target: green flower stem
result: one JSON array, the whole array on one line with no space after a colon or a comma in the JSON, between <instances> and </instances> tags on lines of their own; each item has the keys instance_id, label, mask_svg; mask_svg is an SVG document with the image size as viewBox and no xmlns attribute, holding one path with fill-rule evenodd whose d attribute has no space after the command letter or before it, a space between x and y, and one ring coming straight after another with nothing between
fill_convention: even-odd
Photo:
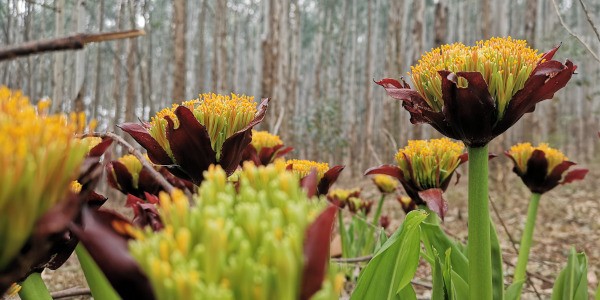
<instances>
[{"instance_id":1,"label":"green flower stem","mask_svg":"<svg viewBox=\"0 0 600 300\"><path fill-rule=\"evenodd\" d=\"M78 244L75 251L88 284L91 292L94 299L106 299L110 300L114 299L116 300L120 298L115 291L105 276L83 245Z\"/></svg>"},{"instance_id":2,"label":"green flower stem","mask_svg":"<svg viewBox=\"0 0 600 300\"><path fill-rule=\"evenodd\" d=\"M349 246L350 248L349 242L347 239L347 235L345 226L343 220L343 210L339 209L337 214L339 227L339 231L341 243L342 253L342 257L347 258L348 258L349 252Z\"/></svg>"},{"instance_id":3,"label":"green flower stem","mask_svg":"<svg viewBox=\"0 0 600 300\"><path fill-rule=\"evenodd\" d=\"M491 245L490 240L490 221L488 191L488 146L481 147L468 147L469 160L468 201L468 250L469 270L468 274L469 284L469 295L471 299L492 300L492 294Z\"/></svg>"},{"instance_id":4,"label":"green flower stem","mask_svg":"<svg viewBox=\"0 0 600 300\"><path fill-rule=\"evenodd\" d=\"M379 200L375 215L374 216L372 223L373 225L374 226L378 228L379 226L379 220L381 216L382 212L383 205L385 198L386 194L382 193L382 194Z\"/></svg>"},{"instance_id":5,"label":"green flower stem","mask_svg":"<svg viewBox=\"0 0 600 300\"><path fill-rule=\"evenodd\" d=\"M522 281L526 280L526 271L530 249L532 244L533 234L535 227L537 212L541 194L537 193L533 193L530 200L526 222L525 227L523 231L519 250L519 254L517 264L514 271L513 282Z\"/></svg>"},{"instance_id":6,"label":"green flower stem","mask_svg":"<svg viewBox=\"0 0 600 300\"><path fill-rule=\"evenodd\" d=\"M27 277L21 284L21 289L18 294L22 300L53 300L44 282L41 277L41 273L35 272Z\"/></svg>"}]
</instances>

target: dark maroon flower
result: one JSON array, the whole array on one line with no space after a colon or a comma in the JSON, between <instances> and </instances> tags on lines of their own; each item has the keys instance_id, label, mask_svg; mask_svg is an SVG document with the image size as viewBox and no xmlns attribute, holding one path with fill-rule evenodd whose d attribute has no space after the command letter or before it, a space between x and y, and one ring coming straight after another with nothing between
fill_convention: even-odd
<instances>
[{"instance_id":1,"label":"dark maroon flower","mask_svg":"<svg viewBox=\"0 0 600 300\"><path fill-rule=\"evenodd\" d=\"M546 144L541 143L538 147L534 147L529 143L522 143L514 146L504 154L512 159L515 165L513 170L522 180L532 193L542 194L552 189L560 184L565 184L577 180L583 180L588 172L588 169L577 169L566 172L572 166L576 164L568 160L567 157L558 150L551 148Z\"/></svg>"},{"instance_id":2,"label":"dark maroon flower","mask_svg":"<svg viewBox=\"0 0 600 300\"><path fill-rule=\"evenodd\" d=\"M163 229L163 225L161 220L156 206L159 202L159 198L157 196L147 193L146 192L144 199L142 199L130 194L128 194L126 202L126 206L133 208L134 216L132 220L132 224L140 228L148 226L154 231L158 231Z\"/></svg>"},{"instance_id":3,"label":"dark maroon flower","mask_svg":"<svg viewBox=\"0 0 600 300\"><path fill-rule=\"evenodd\" d=\"M565 64L552 60L558 46L541 55L528 47L525 41L508 38L493 38L489 40L478 42L476 46L469 47L459 43L441 46L423 55L418 64L412 68L411 77L416 89L412 89L406 82L388 78L375 82L386 89L388 95L403 102L403 106L410 114L412 124L428 123L445 136L462 141L469 147L482 147L516 123L526 113L533 112L536 104L543 100L552 98L555 92L564 87L570 79L576 68L568 59Z\"/></svg>"},{"instance_id":4,"label":"dark maroon flower","mask_svg":"<svg viewBox=\"0 0 600 300\"><path fill-rule=\"evenodd\" d=\"M271 134L266 131L258 131L252 130L252 141L244 150L242 157L242 161L253 161L257 166L262 165L266 165L274 162L278 158L282 157L294 149L291 147L285 147L279 136Z\"/></svg>"},{"instance_id":5,"label":"dark maroon flower","mask_svg":"<svg viewBox=\"0 0 600 300\"><path fill-rule=\"evenodd\" d=\"M331 168L330 169L328 163L320 163L312 161L292 159L286 162L287 168L300 176L303 182L313 170L316 172L317 187L317 195L327 195L329 189L337 179L344 168L344 166L338 165Z\"/></svg>"},{"instance_id":6,"label":"dark maroon flower","mask_svg":"<svg viewBox=\"0 0 600 300\"><path fill-rule=\"evenodd\" d=\"M202 94L200 100L187 101L179 105L164 109L155 116L150 123L135 124L127 123L118 126L133 137L141 146L145 148L151 161L156 164L167 167L174 175L192 182L197 185L203 180L203 173L212 164L219 164L230 176L240 163L244 149L251 142L253 126L261 122L265 115L269 99L264 99L257 109L251 97L233 95L229 96L210 94Z\"/></svg>"}]
</instances>

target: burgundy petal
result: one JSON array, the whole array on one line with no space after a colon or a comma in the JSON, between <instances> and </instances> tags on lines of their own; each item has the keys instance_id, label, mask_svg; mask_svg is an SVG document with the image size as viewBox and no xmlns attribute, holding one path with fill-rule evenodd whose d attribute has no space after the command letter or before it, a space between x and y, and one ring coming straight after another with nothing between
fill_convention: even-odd
<instances>
[{"instance_id":1,"label":"burgundy petal","mask_svg":"<svg viewBox=\"0 0 600 300\"><path fill-rule=\"evenodd\" d=\"M280 149L283 145L277 145L273 147L263 147L258 155L260 161L262 165L268 165L272 160L276 151Z\"/></svg>"},{"instance_id":2,"label":"burgundy petal","mask_svg":"<svg viewBox=\"0 0 600 300\"><path fill-rule=\"evenodd\" d=\"M527 163L527 171L521 177L523 181L532 192L537 193L544 193L558 184L558 180L554 180L554 182L550 182L546 177L547 176L548 162L543 151L539 150L534 150L531 155Z\"/></svg>"},{"instance_id":3,"label":"burgundy petal","mask_svg":"<svg viewBox=\"0 0 600 300\"><path fill-rule=\"evenodd\" d=\"M329 189L335 182L339 176L341 172L345 167L345 166L338 165L329 169L324 175L319 182L317 188L319 195L325 195L328 193Z\"/></svg>"},{"instance_id":4,"label":"burgundy petal","mask_svg":"<svg viewBox=\"0 0 600 300\"><path fill-rule=\"evenodd\" d=\"M152 174L148 171L146 167L143 167L139 174L138 183L138 187L137 191L142 195L142 193L156 194L163 188L156 180Z\"/></svg>"},{"instance_id":5,"label":"burgundy petal","mask_svg":"<svg viewBox=\"0 0 600 300\"><path fill-rule=\"evenodd\" d=\"M388 175L394 177L398 179L403 179L402 171L396 166L392 165L382 165L378 167L372 167L365 171L364 175L370 175L379 174Z\"/></svg>"},{"instance_id":6,"label":"burgundy petal","mask_svg":"<svg viewBox=\"0 0 600 300\"><path fill-rule=\"evenodd\" d=\"M153 163L163 165L169 165L173 163L171 159L167 153L151 135L150 135L145 127L139 124L135 123L124 123L117 126L126 132L140 144L144 148L147 150L148 156Z\"/></svg>"},{"instance_id":7,"label":"burgundy petal","mask_svg":"<svg viewBox=\"0 0 600 300\"><path fill-rule=\"evenodd\" d=\"M566 160L565 160L553 168L548 175L546 179L546 181L551 182L555 185L551 187L556 186L562 177L563 174L567 169L576 164L576 163Z\"/></svg>"},{"instance_id":8,"label":"burgundy petal","mask_svg":"<svg viewBox=\"0 0 600 300\"><path fill-rule=\"evenodd\" d=\"M306 192L308 196L308 197L312 197L316 195L318 190L317 186L318 184L317 182L318 178L317 171L314 167L309 174L300 180L300 184Z\"/></svg>"},{"instance_id":9,"label":"burgundy petal","mask_svg":"<svg viewBox=\"0 0 600 300\"><path fill-rule=\"evenodd\" d=\"M332 230L337 210L336 206L329 206L323 211L307 229L304 244L304 255L305 261L300 292L300 300L308 300L321 288L325 275L328 262Z\"/></svg>"},{"instance_id":10,"label":"burgundy petal","mask_svg":"<svg viewBox=\"0 0 600 300\"><path fill-rule=\"evenodd\" d=\"M271 159L273 160L277 158L283 157L285 155L294 150L294 148L292 147L287 147L280 149L275 152L275 156Z\"/></svg>"},{"instance_id":11,"label":"burgundy petal","mask_svg":"<svg viewBox=\"0 0 600 300\"><path fill-rule=\"evenodd\" d=\"M387 78L380 81L376 81L375 83L383 87L389 96L395 99L403 101L403 107L412 115L410 120L412 124L427 123L431 123L431 116L435 116L435 114L440 114L435 112L417 91L413 90L404 82L404 85L393 79Z\"/></svg>"},{"instance_id":12,"label":"burgundy petal","mask_svg":"<svg viewBox=\"0 0 600 300\"><path fill-rule=\"evenodd\" d=\"M495 110L495 103L492 97L489 93L487 84L481 73L477 72L458 72L455 74L445 70L438 72L442 79L442 94L444 102L443 111L446 120L452 128L456 136L449 136L449 137L461 140L468 146L475 147L480 147L485 145L493 138L492 129L496 121ZM458 76L467 80L468 86L464 88L457 86Z\"/></svg>"},{"instance_id":13,"label":"burgundy petal","mask_svg":"<svg viewBox=\"0 0 600 300\"><path fill-rule=\"evenodd\" d=\"M560 44L543 54L538 63L538 65L543 62L546 61L548 61L552 59L558 49L560 48L561 44Z\"/></svg>"},{"instance_id":14,"label":"burgundy petal","mask_svg":"<svg viewBox=\"0 0 600 300\"><path fill-rule=\"evenodd\" d=\"M212 149L210 138L204 126L198 122L191 111L186 106L180 106L175 109L175 114L179 121L179 127L174 129L174 124L170 117L165 117L168 123L166 135L170 143L174 158L179 166L189 177L195 184L199 184L203 178L203 172L212 164L216 164L216 152Z\"/></svg>"},{"instance_id":15,"label":"burgundy petal","mask_svg":"<svg viewBox=\"0 0 600 300\"><path fill-rule=\"evenodd\" d=\"M133 217L132 223L136 226L140 228L145 228L143 227L149 226L152 230L156 232L162 230L164 226L160 217L157 209L155 205L150 203L135 203L136 208L135 210L139 212Z\"/></svg>"},{"instance_id":16,"label":"burgundy petal","mask_svg":"<svg viewBox=\"0 0 600 300\"><path fill-rule=\"evenodd\" d=\"M438 214L443 221L444 217L448 209L447 203L443 197L443 190L436 188L418 192L421 199L427 204L428 208Z\"/></svg>"},{"instance_id":17,"label":"burgundy petal","mask_svg":"<svg viewBox=\"0 0 600 300\"><path fill-rule=\"evenodd\" d=\"M567 174L564 178L562 182L559 183L564 184L572 182L576 180L583 180L589 171L588 169L578 169L568 172Z\"/></svg>"},{"instance_id":18,"label":"burgundy petal","mask_svg":"<svg viewBox=\"0 0 600 300\"><path fill-rule=\"evenodd\" d=\"M101 210L95 211L85 207L82 212L82 226L72 224L70 227L83 244L115 289L123 299L155 299L154 295L147 277L140 269L138 264L128 252L127 237L120 234L114 228L115 224L119 224L123 226L130 226L128 222L121 216L113 212Z\"/></svg>"},{"instance_id":19,"label":"burgundy petal","mask_svg":"<svg viewBox=\"0 0 600 300\"><path fill-rule=\"evenodd\" d=\"M101 156L105 153L108 148L112 143L112 138L105 137L107 138L103 138L101 142L97 145L90 149L88 156L97 157Z\"/></svg>"},{"instance_id":20,"label":"burgundy petal","mask_svg":"<svg viewBox=\"0 0 600 300\"><path fill-rule=\"evenodd\" d=\"M244 150L242 153L242 160L239 165L242 165L244 161L250 161L254 163L257 166L261 165L261 161L254 146L252 144L248 144L248 145Z\"/></svg>"},{"instance_id":21,"label":"burgundy petal","mask_svg":"<svg viewBox=\"0 0 600 300\"><path fill-rule=\"evenodd\" d=\"M126 167L125 165L118 161L113 161L109 164L112 165L112 169L114 172L118 186L120 187L120 191L125 194L129 193L136 194L135 189L133 185L133 180L132 175Z\"/></svg>"}]
</instances>

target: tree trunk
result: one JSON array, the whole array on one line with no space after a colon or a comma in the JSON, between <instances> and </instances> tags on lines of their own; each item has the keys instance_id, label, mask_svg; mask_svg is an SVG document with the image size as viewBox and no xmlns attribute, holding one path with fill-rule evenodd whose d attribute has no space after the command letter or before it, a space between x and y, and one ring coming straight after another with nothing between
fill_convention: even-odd
<instances>
[{"instance_id":1,"label":"tree trunk","mask_svg":"<svg viewBox=\"0 0 600 300\"><path fill-rule=\"evenodd\" d=\"M198 38L196 64L195 72L196 82L198 88L201 92L205 92L206 87L207 89L206 80L204 74L206 61L204 57L205 55L205 26L206 22L205 21L207 13L208 7L208 0L202 0L198 20L198 27L197 32Z\"/></svg>"},{"instance_id":2,"label":"tree trunk","mask_svg":"<svg viewBox=\"0 0 600 300\"><path fill-rule=\"evenodd\" d=\"M434 47L437 47L441 45L446 43L448 23L448 11L447 0L439 0L435 7L434 28L435 34L434 43Z\"/></svg>"},{"instance_id":3,"label":"tree trunk","mask_svg":"<svg viewBox=\"0 0 600 300\"><path fill-rule=\"evenodd\" d=\"M98 117L97 113L101 103L102 103L101 98L102 96L101 91L104 89L101 87L102 69L102 44L97 44L96 63L95 88L93 103L92 117L96 119ZM105 10L104 0L99 0L98 17L98 31L103 33L104 27L104 8Z\"/></svg>"},{"instance_id":4,"label":"tree trunk","mask_svg":"<svg viewBox=\"0 0 600 300\"><path fill-rule=\"evenodd\" d=\"M53 96L52 111L56 112L62 110L62 106L64 95L63 96L64 90L64 52L56 52L54 55L54 65L53 72L54 74L52 80L53 92ZM57 0L55 3L56 10L55 19L55 36L60 37L64 35L64 12L65 0Z\"/></svg>"},{"instance_id":5,"label":"tree trunk","mask_svg":"<svg viewBox=\"0 0 600 300\"><path fill-rule=\"evenodd\" d=\"M186 80L186 39L185 35L186 31L186 0L173 0L173 18L174 40L174 64L172 100L173 103L179 103L185 100Z\"/></svg>"}]
</instances>

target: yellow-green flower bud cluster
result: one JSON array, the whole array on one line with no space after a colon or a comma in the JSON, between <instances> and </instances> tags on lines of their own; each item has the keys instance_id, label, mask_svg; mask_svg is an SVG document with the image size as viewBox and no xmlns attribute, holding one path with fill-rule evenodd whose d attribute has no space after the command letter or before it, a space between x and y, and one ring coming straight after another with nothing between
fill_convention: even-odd
<instances>
[{"instance_id":1,"label":"yellow-green flower bud cluster","mask_svg":"<svg viewBox=\"0 0 600 300\"><path fill-rule=\"evenodd\" d=\"M227 180L226 173L219 167L211 167L207 172L192 207L182 192L160 195L160 210L165 229L159 233L144 232L141 237L130 243L130 251L149 277L158 299L298 299L304 263L303 246L306 228L316 217L323 208L323 202L309 200L300 186L296 175L286 170L284 164L274 164L258 168L247 162L238 176L237 185ZM336 286L334 281L323 284L334 290ZM318 299L336 299L339 294L328 293L336 297L323 297Z\"/></svg>"}]
</instances>

